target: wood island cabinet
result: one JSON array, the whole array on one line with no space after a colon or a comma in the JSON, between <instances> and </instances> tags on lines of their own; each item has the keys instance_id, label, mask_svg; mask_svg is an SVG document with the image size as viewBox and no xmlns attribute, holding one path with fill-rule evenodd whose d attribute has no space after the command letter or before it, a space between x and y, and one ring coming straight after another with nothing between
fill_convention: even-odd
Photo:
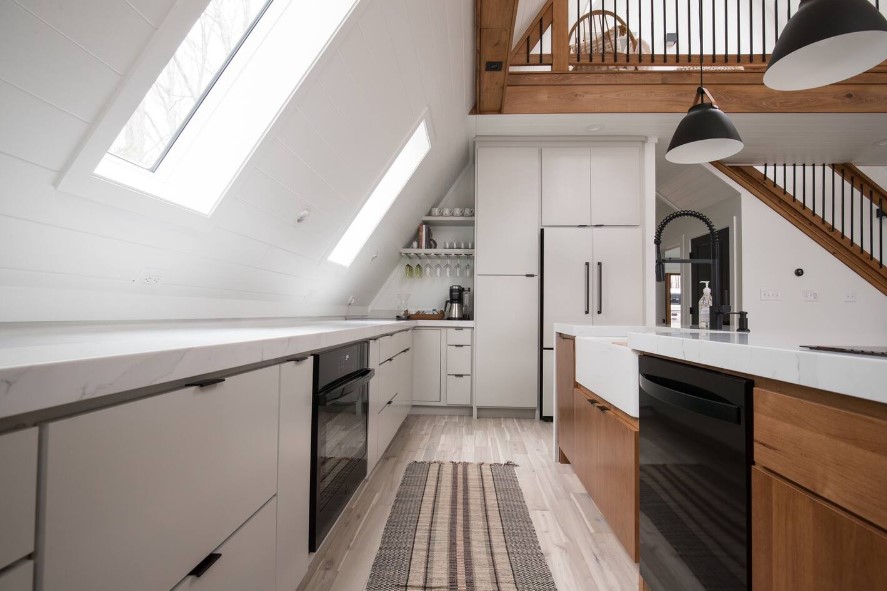
<instances>
[{"instance_id":1,"label":"wood island cabinet","mask_svg":"<svg viewBox=\"0 0 887 591\"><path fill-rule=\"evenodd\" d=\"M752 578L755 591L887 589L887 405L804 388L769 385L754 390L754 443L755 465L752 469Z\"/></svg>"},{"instance_id":2,"label":"wood island cabinet","mask_svg":"<svg viewBox=\"0 0 887 591\"><path fill-rule=\"evenodd\" d=\"M557 406L556 411L557 415L556 422L559 453L559 462L570 462L573 454L574 432L574 420L573 415L575 375L575 340L571 337L558 333L556 344L556 372L555 381Z\"/></svg>"}]
</instances>

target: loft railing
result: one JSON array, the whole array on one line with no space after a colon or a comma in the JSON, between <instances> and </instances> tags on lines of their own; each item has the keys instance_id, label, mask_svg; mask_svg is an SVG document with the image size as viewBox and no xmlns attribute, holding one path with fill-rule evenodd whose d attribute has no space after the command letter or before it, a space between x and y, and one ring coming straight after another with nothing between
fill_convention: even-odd
<instances>
[{"instance_id":1,"label":"loft railing","mask_svg":"<svg viewBox=\"0 0 887 591\"><path fill-rule=\"evenodd\" d=\"M701 53L704 64L711 68L752 70L765 67L778 38L789 19L798 9L801 0L602 0L589 2L578 0L570 7L568 45L552 47L552 38L563 38L553 34L552 27L558 27L551 0L544 6L512 50L511 70L550 70L555 62L551 53L569 52L569 58L561 63L567 63L570 71L675 69L698 67ZM879 0L868 0L887 15L887 4L882 8ZM698 42L700 26L703 30L703 43ZM702 23L699 17L700 1L703 9Z\"/></svg>"},{"instance_id":2,"label":"loft railing","mask_svg":"<svg viewBox=\"0 0 887 591\"><path fill-rule=\"evenodd\" d=\"M755 167L775 189L781 190L782 194L809 212L818 223L844 238L848 238L858 249L859 254L867 256L870 261L876 261L880 269L884 266L884 253L885 197L881 190L854 166L843 164L767 164Z\"/></svg>"}]
</instances>

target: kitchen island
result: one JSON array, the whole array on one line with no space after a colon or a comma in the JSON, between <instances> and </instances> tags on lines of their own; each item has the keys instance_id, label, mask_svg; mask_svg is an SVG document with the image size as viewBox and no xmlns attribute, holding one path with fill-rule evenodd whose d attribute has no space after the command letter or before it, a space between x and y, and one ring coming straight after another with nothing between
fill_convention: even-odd
<instances>
[{"instance_id":1,"label":"kitchen island","mask_svg":"<svg viewBox=\"0 0 887 591\"><path fill-rule=\"evenodd\" d=\"M644 418L651 412L638 397L626 400L625 386L617 387L600 378L588 388L593 376L607 376L617 350L624 358L627 348L640 358L647 356L701 372L710 371L749 383L747 478L751 484L746 489L751 525L749 532L750 582L755 589L795 589L880 588L887 580L887 434L887 360L876 357L809 351L783 339L752 334L696 330L629 328L620 337L602 338L579 327L560 327L558 336L556 406L558 413L555 435L560 461L573 463L580 479L615 531L623 530L620 538L628 553L644 562L644 539L653 525L643 518L644 490L640 486L639 468L665 461L655 432L644 433ZM629 497L637 490L637 503L613 504L601 483L604 476L621 480L615 486ZM671 589L676 580L665 578L650 581L651 589ZM636 415L641 446L629 435ZM649 441L657 454L641 456L644 440ZM674 467L690 470L689 456ZM693 579L692 567L683 573Z\"/></svg>"}]
</instances>

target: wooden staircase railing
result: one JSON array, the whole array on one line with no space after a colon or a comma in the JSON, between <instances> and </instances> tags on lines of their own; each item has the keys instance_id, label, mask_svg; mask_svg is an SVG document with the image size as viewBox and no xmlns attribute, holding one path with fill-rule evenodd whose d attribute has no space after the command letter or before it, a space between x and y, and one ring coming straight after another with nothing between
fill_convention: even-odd
<instances>
[{"instance_id":1,"label":"wooden staircase railing","mask_svg":"<svg viewBox=\"0 0 887 591\"><path fill-rule=\"evenodd\" d=\"M887 296L887 269L884 265L884 228L887 223L883 209L887 203L887 192L851 164L812 165L802 164L747 166L731 166L720 163L713 163L717 169L762 201L867 281L882 293Z\"/></svg>"}]
</instances>

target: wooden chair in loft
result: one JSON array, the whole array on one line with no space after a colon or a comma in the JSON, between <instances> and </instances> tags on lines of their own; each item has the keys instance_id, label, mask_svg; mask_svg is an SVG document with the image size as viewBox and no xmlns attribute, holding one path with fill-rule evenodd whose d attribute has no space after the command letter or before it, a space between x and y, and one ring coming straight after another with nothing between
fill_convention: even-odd
<instances>
[{"instance_id":1,"label":"wooden chair in loft","mask_svg":"<svg viewBox=\"0 0 887 591\"><path fill-rule=\"evenodd\" d=\"M605 10L594 10L581 16L572 27L569 34L571 55L578 58L578 64L573 64L571 69L578 72L589 71L638 69L638 66L627 66L613 65L613 56L625 58L626 53L637 55L639 44L642 54L648 54L650 50L649 45L635 36L623 19L613 12ZM604 66L596 64L605 61L610 63Z\"/></svg>"}]
</instances>

